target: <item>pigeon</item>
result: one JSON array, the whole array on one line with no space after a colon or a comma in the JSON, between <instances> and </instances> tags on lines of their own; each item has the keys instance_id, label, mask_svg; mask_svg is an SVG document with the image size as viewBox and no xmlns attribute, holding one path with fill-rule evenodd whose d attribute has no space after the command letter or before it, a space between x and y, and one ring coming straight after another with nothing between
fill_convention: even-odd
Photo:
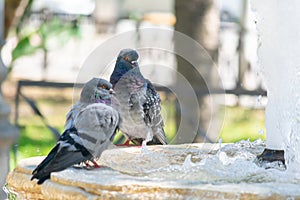
<instances>
[{"instance_id":1,"label":"pigeon","mask_svg":"<svg viewBox=\"0 0 300 200\"><path fill-rule=\"evenodd\" d=\"M110 105L111 101L111 97L109 93L110 91L112 94L112 84L111 84L107 81L103 79L97 78L93 78L87 82L83 87L80 97L79 101L74 105L73 106L66 116L65 129L69 129L73 126L75 117L81 109L92 103L103 103L109 105Z\"/></svg>"},{"instance_id":2,"label":"pigeon","mask_svg":"<svg viewBox=\"0 0 300 200\"><path fill-rule=\"evenodd\" d=\"M119 128L126 137L135 144L140 145L144 142L147 144L167 144L167 141L164 130L164 123L161 114L161 100L159 95L150 81L144 78L141 72L137 61L139 57L137 51L130 49L122 49L119 54L113 71L110 78L110 82L112 83L115 94L112 99L112 106L119 112L120 116Z\"/></svg>"},{"instance_id":3,"label":"pigeon","mask_svg":"<svg viewBox=\"0 0 300 200\"><path fill-rule=\"evenodd\" d=\"M85 91L84 87L81 96L80 103L86 103L92 99L92 101L96 100L96 103L88 104L85 108L84 106L76 111L76 115L73 113L72 127L65 130L54 147L47 156L33 171L31 180L38 179L37 183L42 184L45 180L49 179L51 173L61 171L75 164L91 161L96 166L98 166L94 160L100 157L103 151L107 149L112 142L118 128L119 118L118 112L110 106L105 103L101 103L108 101L110 93L109 94L111 84L102 79L97 79L97 82L102 84L96 84L97 88L88 91L92 92L92 95L84 96ZM84 98L88 96L90 98ZM107 82L106 84L102 82Z\"/></svg>"}]
</instances>

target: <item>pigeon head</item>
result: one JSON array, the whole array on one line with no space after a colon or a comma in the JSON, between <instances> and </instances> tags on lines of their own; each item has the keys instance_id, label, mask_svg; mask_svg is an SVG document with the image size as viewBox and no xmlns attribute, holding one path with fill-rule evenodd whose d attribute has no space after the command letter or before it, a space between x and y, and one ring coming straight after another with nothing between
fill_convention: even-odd
<instances>
[{"instance_id":1,"label":"pigeon head","mask_svg":"<svg viewBox=\"0 0 300 200\"><path fill-rule=\"evenodd\" d=\"M82 90L81 95L80 101L82 102L91 103L110 103L111 94L113 93L112 86L112 84L105 80L100 78L93 78L85 84Z\"/></svg>"},{"instance_id":2,"label":"pigeon head","mask_svg":"<svg viewBox=\"0 0 300 200\"><path fill-rule=\"evenodd\" d=\"M139 57L138 53L136 53L138 52L132 49L124 49L122 50L121 50L118 56L117 63L118 61L123 63L127 66L131 68L134 68L138 66L138 62L137 61Z\"/></svg>"},{"instance_id":3,"label":"pigeon head","mask_svg":"<svg viewBox=\"0 0 300 200\"><path fill-rule=\"evenodd\" d=\"M128 72L133 69L135 69L139 70L138 68L138 64L137 59L138 61L139 56L136 50L130 49L124 49L120 51L120 52L117 59L114 70L110 78L110 81L113 85L114 86L124 74Z\"/></svg>"}]
</instances>

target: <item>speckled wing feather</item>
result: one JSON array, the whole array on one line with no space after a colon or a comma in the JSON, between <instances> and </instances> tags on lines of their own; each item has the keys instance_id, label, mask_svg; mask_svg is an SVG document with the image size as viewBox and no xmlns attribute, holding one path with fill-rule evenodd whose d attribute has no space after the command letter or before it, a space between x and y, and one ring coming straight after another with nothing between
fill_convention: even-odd
<instances>
[{"instance_id":1,"label":"speckled wing feather","mask_svg":"<svg viewBox=\"0 0 300 200\"><path fill-rule=\"evenodd\" d=\"M146 79L147 88L146 92L145 101L143 104L144 118L145 123L152 128L153 132L153 143L158 142L157 139L163 144L167 144L167 140L165 135L164 128L163 130L164 124L163 119L161 115L161 105L160 107L161 100L159 95L150 81Z\"/></svg>"},{"instance_id":2,"label":"speckled wing feather","mask_svg":"<svg viewBox=\"0 0 300 200\"><path fill-rule=\"evenodd\" d=\"M110 78L112 84L115 91L116 97L112 99L112 106L116 108L119 111L121 118L119 126L125 136L136 144L141 144L142 140L150 144L167 144L166 137L163 128L164 124L161 115L160 98L150 81L144 78L141 72L137 61L139 57L138 52L132 49L123 49L119 53L114 70Z\"/></svg>"}]
</instances>

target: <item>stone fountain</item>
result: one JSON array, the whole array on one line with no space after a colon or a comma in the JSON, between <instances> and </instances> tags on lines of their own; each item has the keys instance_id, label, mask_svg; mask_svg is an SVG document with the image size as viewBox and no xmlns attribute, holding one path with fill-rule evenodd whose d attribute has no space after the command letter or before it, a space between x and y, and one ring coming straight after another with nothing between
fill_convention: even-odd
<instances>
[{"instance_id":1,"label":"stone fountain","mask_svg":"<svg viewBox=\"0 0 300 200\"><path fill-rule=\"evenodd\" d=\"M266 127L267 133L266 150L259 158L262 162L267 161L273 157L280 162L286 162L288 169L290 170L299 168L300 160L300 136L299 132L300 124L299 120L300 114L300 92L299 88L300 78L300 60L297 54L299 46L298 36L300 32L300 24L299 20L300 16L297 10L300 6L299 2L295 2L291 3L285 2L267 0L261 1L255 0L253 3L258 15L257 26L258 32L260 36L260 45L259 52L260 62L268 91L268 102L266 110Z\"/></svg>"},{"instance_id":2,"label":"stone fountain","mask_svg":"<svg viewBox=\"0 0 300 200\"><path fill-rule=\"evenodd\" d=\"M148 153L142 153L140 148L135 147L112 149L104 152L99 161L105 168L91 170L72 168L56 173L52 173L50 181L38 186L35 181L30 181L31 172L44 157L36 157L22 160L14 171L7 178L9 192L17 194L20 199L74 199L275 199L300 198L300 192L299 187L300 179L293 176L287 176L286 172L275 169L267 170L256 165L253 161L258 154L266 147L262 141L257 141L253 143L245 141L234 144L221 146L213 144L189 144L148 147Z\"/></svg>"},{"instance_id":3,"label":"stone fountain","mask_svg":"<svg viewBox=\"0 0 300 200\"><path fill-rule=\"evenodd\" d=\"M5 102L3 98L1 89L3 81L4 81L8 73L8 69L7 68L4 64L2 60L1 51L2 47L4 44L4 1L0 1L0 161L1 165L0 172L0 185L4 185L6 177L9 171L9 155L10 149L12 144L15 143L18 137L18 131L15 127L10 124L9 119L10 109L9 105ZM1 189L0 194L0 199L4 199L6 195Z\"/></svg>"},{"instance_id":4,"label":"stone fountain","mask_svg":"<svg viewBox=\"0 0 300 200\"><path fill-rule=\"evenodd\" d=\"M148 147L148 151L144 151L140 148L135 147L110 149L104 152L99 161L104 168L91 170L76 168L70 168L61 172L52 173L51 180L47 181L42 185L37 185L35 181L30 181L31 173L34 168L43 158L38 157L22 160L15 169L7 178L7 189L21 199L78 199L300 199L300 174L298 168L300 159L299 110L300 106L298 85L300 80L300 58L297 54L300 45L298 41L300 30L300 15L298 11L300 7L300 2L293 1L265 0L254 0L253 6L258 16L258 28L261 44L259 52L261 64L268 89L268 103L266 114L267 140L266 144L259 140L254 142L244 141L233 144L186 144ZM261 167L256 165L257 156L263 164L259 163ZM275 165L269 161L275 161Z\"/></svg>"}]
</instances>

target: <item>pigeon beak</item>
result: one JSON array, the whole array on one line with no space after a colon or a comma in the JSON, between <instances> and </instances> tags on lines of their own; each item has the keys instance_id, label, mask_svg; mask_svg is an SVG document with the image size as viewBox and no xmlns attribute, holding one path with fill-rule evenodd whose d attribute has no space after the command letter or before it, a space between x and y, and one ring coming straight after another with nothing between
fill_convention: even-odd
<instances>
[{"instance_id":1,"label":"pigeon beak","mask_svg":"<svg viewBox=\"0 0 300 200\"><path fill-rule=\"evenodd\" d=\"M109 92L111 94L115 94L115 91L112 89L110 89Z\"/></svg>"},{"instance_id":2,"label":"pigeon beak","mask_svg":"<svg viewBox=\"0 0 300 200\"><path fill-rule=\"evenodd\" d=\"M132 61L130 62L132 66L137 67L138 66L138 62L136 61Z\"/></svg>"}]
</instances>

